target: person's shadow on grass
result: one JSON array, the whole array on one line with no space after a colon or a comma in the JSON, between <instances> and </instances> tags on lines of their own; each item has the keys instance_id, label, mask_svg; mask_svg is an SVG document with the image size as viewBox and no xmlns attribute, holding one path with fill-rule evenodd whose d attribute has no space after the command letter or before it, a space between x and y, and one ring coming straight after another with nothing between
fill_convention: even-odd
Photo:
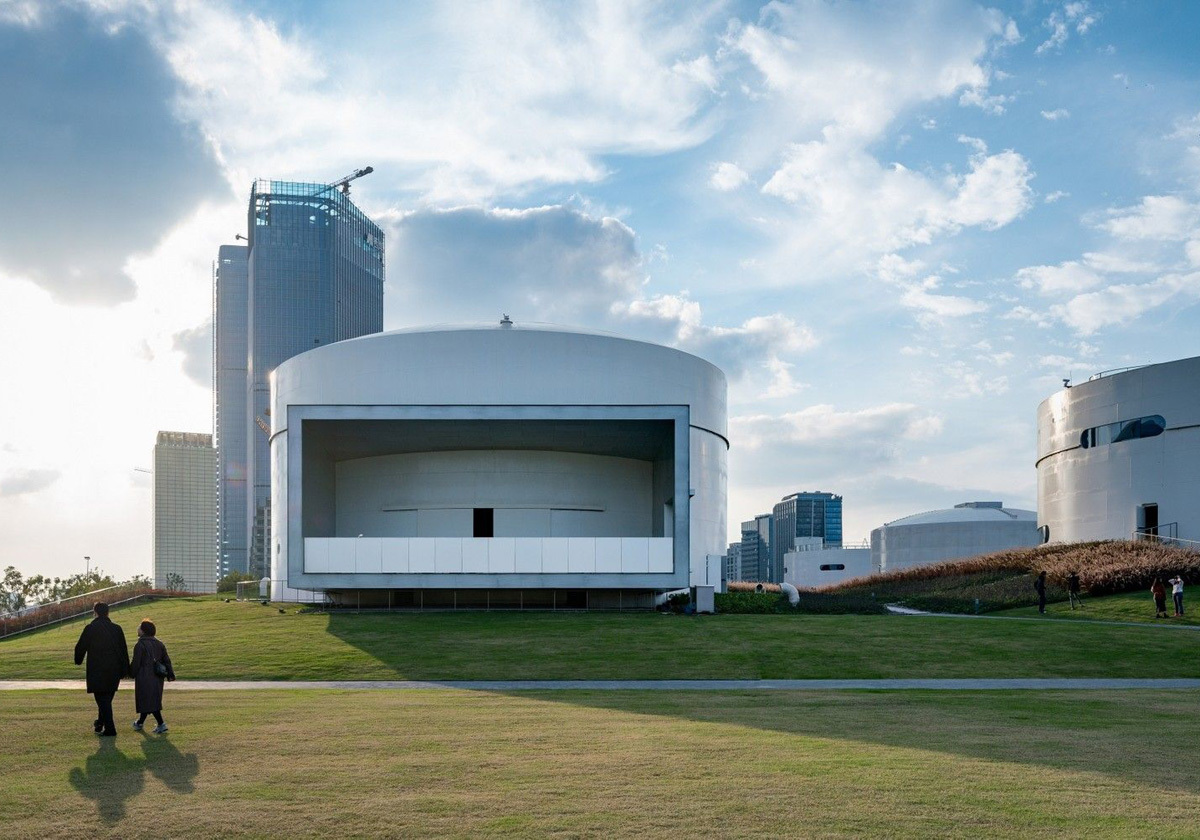
<instances>
[{"instance_id":1,"label":"person's shadow on grass","mask_svg":"<svg viewBox=\"0 0 1200 840\"><path fill-rule=\"evenodd\" d=\"M196 753L183 754L165 737L153 737L142 731L142 745L145 756L144 766L173 792L186 794L194 791L194 780L199 770L199 762Z\"/></svg>"},{"instance_id":2,"label":"person's shadow on grass","mask_svg":"<svg viewBox=\"0 0 1200 840\"><path fill-rule=\"evenodd\" d=\"M145 759L132 759L118 749L111 737L101 737L96 752L86 759L84 767L71 769L68 775L69 782L81 795L96 802L99 815L109 826L124 819L127 800L141 792L144 786L144 771Z\"/></svg>"}]
</instances>

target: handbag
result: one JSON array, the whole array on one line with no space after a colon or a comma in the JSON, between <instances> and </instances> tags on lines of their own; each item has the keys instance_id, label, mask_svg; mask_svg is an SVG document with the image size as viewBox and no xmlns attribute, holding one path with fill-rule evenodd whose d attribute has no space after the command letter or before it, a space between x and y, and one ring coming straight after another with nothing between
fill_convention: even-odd
<instances>
[{"instance_id":1,"label":"handbag","mask_svg":"<svg viewBox=\"0 0 1200 840\"><path fill-rule=\"evenodd\" d=\"M156 661L154 664L154 674L160 678L165 678L169 675L169 671L166 665L160 661Z\"/></svg>"}]
</instances>

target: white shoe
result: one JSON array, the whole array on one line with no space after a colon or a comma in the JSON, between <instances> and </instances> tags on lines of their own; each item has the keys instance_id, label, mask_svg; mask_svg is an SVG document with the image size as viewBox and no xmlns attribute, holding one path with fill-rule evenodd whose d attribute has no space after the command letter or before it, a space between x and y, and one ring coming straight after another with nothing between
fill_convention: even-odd
<instances>
[{"instance_id":1,"label":"white shoe","mask_svg":"<svg viewBox=\"0 0 1200 840\"><path fill-rule=\"evenodd\" d=\"M168 729L167 725L164 723L157 726L153 731L156 734L160 734L167 733Z\"/></svg>"},{"instance_id":2,"label":"white shoe","mask_svg":"<svg viewBox=\"0 0 1200 840\"><path fill-rule=\"evenodd\" d=\"M143 731L143 722L135 720L132 725L132 728L136 731Z\"/></svg>"}]
</instances>

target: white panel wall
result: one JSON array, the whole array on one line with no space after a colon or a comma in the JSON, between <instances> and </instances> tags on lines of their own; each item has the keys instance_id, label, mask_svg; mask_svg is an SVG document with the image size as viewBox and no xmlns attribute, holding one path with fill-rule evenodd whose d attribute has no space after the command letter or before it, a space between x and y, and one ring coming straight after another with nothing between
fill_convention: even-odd
<instances>
[{"instance_id":1,"label":"white panel wall","mask_svg":"<svg viewBox=\"0 0 1200 840\"><path fill-rule=\"evenodd\" d=\"M475 574L572 574L672 572L673 540L669 538L342 538L310 537L305 539L305 572L349 574L408 574L431 573Z\"/></svg>"},{"instance_id":2,"label":"white panel wall","mask_svg":"<svg viewBox=\"0 0 1200 840\"><path fill-rule=\"evenodd\" d=\"M483 450L427 452L382 456L339 462L336 467L336 536L351 537L360 534L382 537L470 537L473 533L473 507L494 508L494 536L577 537L651 536L655 513L652 509L652 463L633 459L565 452Z\"/></svg>"}]
</instances>

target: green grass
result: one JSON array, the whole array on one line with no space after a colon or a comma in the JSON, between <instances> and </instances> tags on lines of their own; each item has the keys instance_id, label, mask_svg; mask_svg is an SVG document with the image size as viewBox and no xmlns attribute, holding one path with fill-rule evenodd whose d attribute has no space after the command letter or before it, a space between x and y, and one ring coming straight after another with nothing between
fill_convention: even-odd
<instances>
[{"instance_id":1,"label":"green grass","mask_svg":"<svg viewBox=\"0 0 1200 840\"><path fill-rule=\"evenodd\" d=\"M161 601L113 611L130 636L140 617L154 618L182 679L569 679L1021 677L1158 677L1169 662L1172 676L1200 677L1200 633L1070 622L1035 622L889 616L724 615L698 618L647 613L544 613L308 614L250 603L226 603L211 598ZM81 622L0 641L0 679L81 678L84 670L73 665L71 655Z\"/></svg>"},{"instance_id":2,"label":"green grass","mask_svg":"<svg viewBox=\"0 0 1200 840\"><path fill-rule=\"evenodd\" d=\"M542 836L905 837L1196 837L1200 831L1200 768L1194 760L1200 729L1195 692L766 693L740 692L557 692L553 693L272 691L268 692L168 692L165 712L173 730L165 738L128 731L130 693L117 694L123 730L115 742L97 739L89 732L93 706L81 692L0 693L0 712L10 736L0 742L0 824L10 837Z\"/></svg>"},{"instance_id":3,"label":"green grass","mask_svg":"<svg viewBox=\"0 0 1200 840\"><path fill-rule=\"evenodd\" d=\"M1152 597L1148 591L1092 598L1085 595L1083 609L1071 610L1067 602L1047 604L1048 617L1078 620L1097 620L1135 622L1156 625L1200 625L1200 616L1195 609L1197 605L1196 599L1188 599L1185 591L1185 614L1184 618L1156 619ZM1036 606L993 613L1002 616L1038 616ZM1173 603L1168 592L1167 608L1169 616L1174 614Z\"/></svg>"}]
</instances>

